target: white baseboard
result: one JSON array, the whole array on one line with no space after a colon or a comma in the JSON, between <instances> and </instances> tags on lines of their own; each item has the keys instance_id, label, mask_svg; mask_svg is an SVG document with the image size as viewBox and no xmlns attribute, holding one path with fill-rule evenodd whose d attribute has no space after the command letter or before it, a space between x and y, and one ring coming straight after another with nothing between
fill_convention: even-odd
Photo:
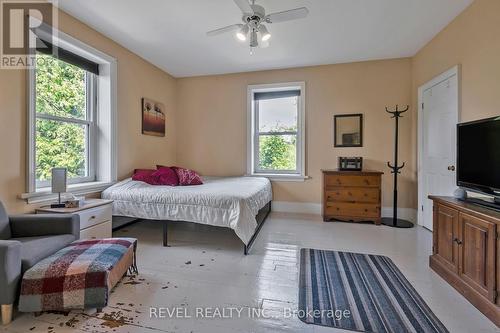
<instances>
[{"instance_id":1,"label":"white baseboard","mask_svg":"<svg viewBox=\"0 0 500 333\"><path fill-rule=\"evenodd\" d=\"M306 202L294 202L276 201L272 201L272 211L279 212L299 213L308 214L313 214L320 215L322 210L322 206L320 203Z\"/></svg>"},{"instance_id":2,"label":"white baseboard","mask_svg":"<svg viewBox=\"0 0 500 333\"><path fill-rule=\"evenodd\" d=\"M296 202L276 201L272 201L272 211L277 212L301 213L304 214L313 214L320 215L322 211L322 206L320 203L308 202ZM417 223L417 210L412 208L398 208L398 216L402 219L408 220L414 223ZM382 207L382 217L393 217L393 207Z\"/></svg>"},{"instance_id":3,"label":"white baseboard","mask_svg":"<svg viewBox=\"0 0 500 333\"><path fill-rule=\"evenodd\" d=\"M402 219L407 220L415 224L417 224L417 210L413 208L398 208L398 218ZM382 217L393 217L393 207L382 207Z\"/></svg>"}]
</instances>

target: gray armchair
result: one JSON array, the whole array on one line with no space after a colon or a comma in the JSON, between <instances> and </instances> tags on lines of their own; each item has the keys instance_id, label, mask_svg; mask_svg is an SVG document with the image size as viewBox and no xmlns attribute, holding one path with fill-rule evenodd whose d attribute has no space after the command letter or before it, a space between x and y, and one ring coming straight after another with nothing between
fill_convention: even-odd
<instances>
[{"instance_id":1,"label":"gray armchair","mask_svg":"<svg viewBox=\"0 0 500 333\"><path fill-rule=\"evenodd\" d=\"M13 304L17 299L20 279L24 273L38 262L63 248L75 240L79 239L80 234L79 215L48 214L8 216L1 201L0 204L0 300L3 324L7 324L11 321Z\"/></svg>"}]
</instances>

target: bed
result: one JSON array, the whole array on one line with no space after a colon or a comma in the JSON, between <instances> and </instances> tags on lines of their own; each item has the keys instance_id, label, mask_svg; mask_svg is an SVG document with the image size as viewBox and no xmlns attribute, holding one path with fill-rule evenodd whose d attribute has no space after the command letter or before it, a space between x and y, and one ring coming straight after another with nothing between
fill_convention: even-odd
<instances>
[{"instance_id":1,"label":"bed","mask_svg":"<svg viewBox=\"0 0 500 333\"><path fill-rule=\"evenodd\" d=\"M122 181L106 189L102 194L102 198L113 200L113 215L138 219L157 220L162 221L164 226L163 239L163 245L168 246L168 221L183 221L229 228L233 229L244 245L244 253L248 254L250 248L271 209L272 193L271 183L267 178L257 177L204 177L204 184L195 186L155 186L139 181L134 181L130 178Z\"/></svg>"}]
</instances>

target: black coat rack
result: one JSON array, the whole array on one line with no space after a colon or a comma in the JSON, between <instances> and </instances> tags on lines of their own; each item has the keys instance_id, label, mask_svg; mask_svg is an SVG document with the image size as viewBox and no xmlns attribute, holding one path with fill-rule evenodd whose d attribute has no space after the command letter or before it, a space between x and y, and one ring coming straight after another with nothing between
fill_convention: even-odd
<instances>
[{"instance_id":1,"label":"black coat rack","mask_svg":"<svg viewBox=\"0 0 500 333\"><path fill-rule=\"evenodd\" d=\"M397 178L399 173L400 175L400 171L405 165L405 161L400 167L398 164L398 146L399 124L399 118L401 118L403 113L407 112L409 109L409 105L403 110L399 110L399 105L396 105L396 111L390 111L387 107L385 111L393 115L390 117L394 118L396 123L395 126L395 144L394 161L394 165L391 165L390 162L387 162L388 167L391 169L391 173L394 174L394 181L393 204L393 218L382 218L382 223L385 225L398 228L412 228L414 224L406 220L398 219L397 212L397 206L398 196L397 185L398 187Z\"/></svg>"}]
</instances>

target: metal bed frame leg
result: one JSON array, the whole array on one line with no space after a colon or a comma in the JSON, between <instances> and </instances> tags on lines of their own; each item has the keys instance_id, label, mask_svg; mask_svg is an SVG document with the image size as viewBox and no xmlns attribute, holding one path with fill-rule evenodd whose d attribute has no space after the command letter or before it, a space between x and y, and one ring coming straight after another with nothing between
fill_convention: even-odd
<instances>
[{"instance_id":1,"label":"metal bed frame leg","mask_svg":"<svg viewBox=\"0 0 500 333\"><path fill-rule=\"evenodd\" d=\"M272 205L270 201L267 206L262 209L262 211L263 217L256 230L254 234L251 238L248 244L244 244L244 255L248 255L251 247L254 242L267 218L271 211ZM163 226L163 230L162 234L163 238L163 246L165 247L169 247L168 242L168 220L163 220L162 222ZM260 211L258 215L262 216Z\"/></svg>"},{"instance_id":2,"label":"metal bed frame leg","mask_svg":"<svg viewBox=\"0 0 500 333\"><path fill-rule=\"evenodd\" d=\"M163 221L163 245L164 247L168 247L168 225L167 221Z\"/></svg>"},{"instance_id":3,"label":"metal bed frame leg","mask_svg":"<svg viewBox=\"0 0 500 333\"><path fill-rule=\"evenodd\" d=\"M249 245L244 244L244 255L248 255L250 249L258 235L267 218L271 211L272 205L271 201L268 205L268 209L267 207L264 218L262 220L258 226L254 234L250 240L248 244Z\"/></svg>"}]
</instances>

